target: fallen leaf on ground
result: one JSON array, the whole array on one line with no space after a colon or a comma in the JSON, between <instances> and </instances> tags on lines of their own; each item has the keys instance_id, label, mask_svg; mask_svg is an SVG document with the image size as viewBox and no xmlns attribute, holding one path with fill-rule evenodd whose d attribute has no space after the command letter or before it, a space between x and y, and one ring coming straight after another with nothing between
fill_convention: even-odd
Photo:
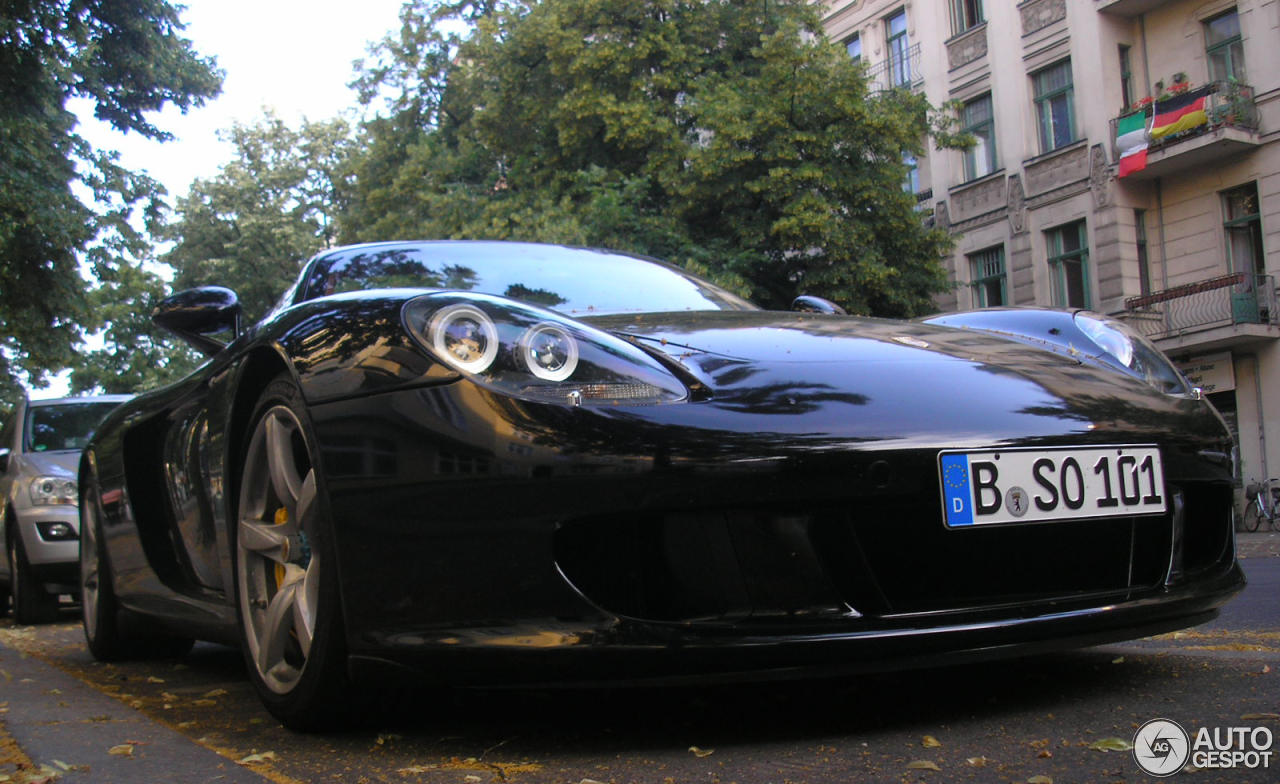
<instances>
[{"instance_id":1,"label":"fallen leaf on ground","mask_svg":"<svg viewBox=\"0 0 1280 784\"><path fill-rule=\"evenodd\" d=\"M709 756L714 753L715 749L702 749L696 746L692 746L687 750L693 753L699 758L703 758Z\"/></svg>"},{"instance_id":2,"label":"fallen leaf on ground","mask_svg":"<svg viewBox=\"0 0 1280 784\"><path fill-rule=\"evenodd\" d=\"M943 745L933 736L927 735L923 737L922 746L933 748L940 747Z\"/></svg>"},{"instance_id":3,"label":"fallen leaf on ground","mask_svg":"<svg viewBox=\"0 0 1280 784\"><path fill-rule=\"evenodd\" d=\"M148 683L165 683L164 679L159 678L155 676L148 676Z\"/></svg>"},{"instance_id":4,"label":"fallen leaf on ground","mask_svg":"<svg viewBox=\"0 0 1280 784\"><path fill-rule=\"evenodd\" d=\"M1241 716L1241 720L1280 720L1280 714L1274 713L1249 713Z\"/></svg>"},{"instance_id":5,"label":"fallen leaf on ground","mask_svg":"<svg viewBox=\"0 0 1280 784\"><path fill-rule=\"evenodd\" d=\"M251 754L239 760L238 763L242 765L249 765L259 763L273 762L278 761L277 755L272 751Z\"/></svg>"},{"instance_id":6,"label":"fallen leaf on ground","mask_svg":"<svg viewBox=\"0 0 1280 784\"><path fill-rule=\"evenodd\" d=\"M972 767L985 767L989 761L983 756L979 757L971 757L966 759L966 764Z\"/></svg>"},{"instance_id":7,"label":"fallen leaf on ground","mask_svg":"<svg viewBox=\"0 0 1280 784\"><path fill-rule=\"evenodd\" d=\"M1120 664L1124 662L1125 658L1123 655L1112 660L1111 664Z\"/></svg>"},{"instance_id":8,"label":"fallen leaf on ground","mask_svg":"<svg viewBox=\"0 0 1280 784\"><path fill-rule=\"evenodd\" d=\"M1043 750L1038 753L1037 757L1044 759L1052 758L1053 754L1047 750Z\"/></svg>"},{"instance_id":9,"label":"fallen leaf on ground","mask_svg":"<svg viewBox=\"0 0 1280 784\"><path fill-rule=\"evenodd\" d=\"M1053 780L1051 777L1043 775L1037 775L1027 779L1027 784L1053 784Z\"/></svg>"},{"instance_id":10,"label":"fallen leaf on ground","mask_svg":"<svg viewBox=\"0 0 1280 784\"><path fill-rule=\"evenodd\" d=\"M133 753L133 746L129 744L121 744L108 748L108 755L125 756L131 756Z\"/></svg>"},{"instance_id":11,"label":"fallen leaf on ground","mask_svg":"<svg viewBox=\"0 0 1280 784\"><path fill-rule=\"evenodd\" d=\"M402 739L403 736L397 734L387 733L381 733L377 736L376 745L385 745L394 741Z\"/></svg>"},{"instance_id":12,"label":"fallen leaf on ground","mask_svg":"<svg viewBox=\"0 0 1280 784\"><path fill-rule=\"evenodd\" d=\"M201 707L209 707L216 706L217 703L216 700L210 699L197 699L192 702L193 705Z\"/></svg>"},{"instance_id":13,"label":"fallen leaf on ground","mask_svg":"<svg viewBox=\"0 0 1280 784\"><path fill-rule=\"evenodd\" d=\"M437 769L438 766L434 765L423 765L421 766L414 766L398 769L396 773L403 775L409 775L425 773L426 772Z\"/></svg>"},{"instance_id":14,"label":"fallen leaf on ground","mask_svg":"<svg viewBox=\"0 0 1280 784\"><path fill-rule=\"evenodd\" d=\"M1114 737L1098 740L1087 747L1093 750L1107 752L1114 751L1130 751L1133 747L1132 743L1121 738Z\"/></svg>"},{"instance_id":15,"label":"fallen leaf on ground","mask_svg":"<svg viewBox=\"0 0 1280 784\"><path fill-rule=\"evenodd\" d=\"M919 760L911 762L907 765L907 769L918 770L923 770L942 771L934 762L927 760Z\"/></svg>"},{"instance_id":16,"label":"fallen leaf on ground","mask_svg":"<svg viewBox=\"0 0 1280 784\"><path fill-rule=\"evenodd\" d=\"M226 695L227 691L224 689L218 688L220 689L215 689L208 692L203 695L204 698L210 699Z\"/></svg>"}]
</instances>

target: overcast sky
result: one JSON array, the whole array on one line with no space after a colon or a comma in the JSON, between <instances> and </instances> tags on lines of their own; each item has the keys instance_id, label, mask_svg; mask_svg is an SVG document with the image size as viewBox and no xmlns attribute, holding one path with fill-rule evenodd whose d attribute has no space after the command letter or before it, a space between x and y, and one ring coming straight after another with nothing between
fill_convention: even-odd
<instances>
[{"instance_id":1,"label":"overcast sky","mask_svg":"<svg viewBox=\"0 0 1280 784\"><path fill-rule=\"evenodd\" d=\"M399 28L398 13L403 0L196 0L188 0L180 18L188 25L185 33L201 55L215 57L225 76L222 95L202 108L192 110L185 116L176 111L163 112L154 123L177 137L164 145L146 141L134 134L123 136L92 120L82 120L81 131L96 147L120 150L126 168L146 171L166 186L172 196L185 195L193 178L212 176L231 156L230 148L219 142L215 134L236 122L251 123L261 116L263 107L272 107L293 126L304 116L316 120L329 118L355 105L355 93L345 86L352 79L352 62L366 54L368 44Z\"/></svg>"}]
</instances>

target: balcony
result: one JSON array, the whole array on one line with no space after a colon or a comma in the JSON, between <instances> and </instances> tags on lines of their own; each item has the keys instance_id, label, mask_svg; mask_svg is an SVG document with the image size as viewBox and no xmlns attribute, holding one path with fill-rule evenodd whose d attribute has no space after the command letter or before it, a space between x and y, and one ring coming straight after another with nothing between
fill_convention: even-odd
<instances>
[{"instance_id":1,"label":"balcony","mask_svg":"<svg viewBox=\"0 0 1280 784\"><path fill-rule=\"evenodd\" d=\"M1214 163L1259 147L1259 115L1251 86L1234 82L1217 81L1210 84L1212 91L1205 99L1206 124L1176 134L1151 141L1148 148L1146 167L1129 175L1124 179L1149 180L1176 174L1196 167ZM1119 117L1111 121L1113 161L1119 159L1119 151L1114 143ZM1146 117L1150 120L1153 107L1147 106Z\"/></svg>"},{"instance_id":2,"label":"balcony","mask_svg":"<svg viewBox=\"0 0 1280 784\"><path fill-rule=\"evenodd\" d=\"M1095 8L1099 12L1125 17L1135 17L1155 9L1161 6L1170 4L1175 0L1095 0Z\"/></svg>"},{"instance_id":3,"label":"balcony","mask_svg":"<svg viewBox=\"0 0 1280 784\"><path fill-rule=\"evenodd\" d=\"M921 68L921 45L917 43L906 50L905 55L897 55L870 66L867 72L869 90L872 94L895 88L909 89L915 91L923 86L923 74Z\"/></svg>"},{"instance_id":4,"label":"balcony","mask_svg":"<svg viewBox=\"0 0 1280 784\"><path fill-rule=\"evenodd\" d=\"M1206 350L1236 346L1280 337L1280 313L1274 276L1243 273L1233 273L1126 300L1127 322L1145 336L1159 342L1161 349L1168 352L1191 348Z\"/></svg>"}]
</instances>

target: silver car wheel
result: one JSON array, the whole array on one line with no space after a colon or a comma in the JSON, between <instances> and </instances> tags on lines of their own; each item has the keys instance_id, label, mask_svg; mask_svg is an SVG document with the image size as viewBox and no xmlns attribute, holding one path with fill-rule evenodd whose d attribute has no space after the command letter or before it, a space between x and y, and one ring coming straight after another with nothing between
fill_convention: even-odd
<instances>
[{"instance_id":1,"label":"silver car wheel","mask_svg":"<svg viewBox=\"0 0 1280 784\"><path fill-rule=\"evenodd\" d=\"M100 596L99 583L102 578L100 567L100 557L95 507L95 500L87 495L81 499L81 519L80 574L81 598L83 622L85 630L97 630L100 610Z\"/></svg>"},{"instance_id":2,"label":"silver car wheel","mask_svg":"<svg viewBox=\"0 0 1280 784\"><path fill-rule=\"evenodd\" d=\"M239 608L249 658L266 687L279 694L289 694L297 684L309 657L319 608L321 557L309 544L317 528L316 480L304 431L295 413L286 406L277 405L264 412L254 429L246 458L240 495L237 546Z\"/></svg>"}]
</instances>

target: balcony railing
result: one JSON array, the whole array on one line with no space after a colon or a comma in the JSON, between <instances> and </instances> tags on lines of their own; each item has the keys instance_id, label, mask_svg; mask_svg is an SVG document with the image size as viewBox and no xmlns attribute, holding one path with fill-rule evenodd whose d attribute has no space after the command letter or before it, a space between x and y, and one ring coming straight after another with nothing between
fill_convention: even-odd
<instances>
[{"instance_id":1,"label":"balcony railing","mask_svg":"<svg viewBox=\"0 0 1280 784\"><path fill-rule=\"evenodd\" d=\"M1183 144L1225 128L1256 132L1259 127L1259 114L1254 97L1254 90L1250 85L1227 81L1218 81L1207 84L1211 91L1205 98L1206 123L1178 133L1150 140L1148 148L1148 166L1154 170L1146 173L1138 172L1136 179L1167 175L1170 165L1176 164L1179 168L1193 166L1233 154L1257 143L1256 139L1249 140L1239 135L1208 144ZM1120 151L1115 143L1119 118L1113 118L1111 122L1111 132L1113 160L1119 160ZM1144 113L1149 131L1155 104L1146 106Z\"/></svg>"},{"instance_id":2,"label":"balcony railing","mask_svg":"<svg viewBox=\"0 0 1280 784\"><path fill-rule=\"evenodd\" d=\"M921 45L917 43L908 48L904 54L897 54L869 67L867 73L870 92L875 93L894 88L906 88L911 89L923 82L921 67Z\"/></svg>"},{"instance_id":3,"label":"balcony railing","mask_svg":"<svg viewBox=\"0 0 1280 784\"><path fill-rule=\"evenodd\" d=\"M1130 313L1129 323L1150 339L1161 339L1220 327L1244 324L1280 324L1276 286L1274 276L1243 273L1234 273L1126 300L1125 307Z\"/></svg>"}]
</instances>

